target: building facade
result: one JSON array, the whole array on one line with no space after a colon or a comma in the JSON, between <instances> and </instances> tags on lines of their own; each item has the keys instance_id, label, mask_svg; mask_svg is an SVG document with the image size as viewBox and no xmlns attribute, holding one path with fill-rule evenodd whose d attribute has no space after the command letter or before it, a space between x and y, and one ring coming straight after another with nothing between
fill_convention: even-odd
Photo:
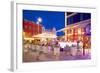
<instances>
[{"instance_id":1,"label":"building facade","mask_svg":"<svg viewBox=\"0 0 100 73\"><path fill-rule=\"evenodd\" d=\"M67 41L73 41L71 42L75 41L77 42L78 41L82 41L84 46L84 48L91 48L91 14L89 13L67 13L68 15L67 19L66 17L68 23L67 24L67 25L65 33L66 33L65 37Z\"/></svg>"},{"instance_id":2,"label":"building facade","mask_svg":"<svg viewBox=\"0 0 100 73\"><path fill-rule=\"evenodd\" d=\"M42 25L34 23L34 22L26 20L23 20L23 29L24 37L31 37L38 34L42 33Z\"/></svg>"}]
</instances>

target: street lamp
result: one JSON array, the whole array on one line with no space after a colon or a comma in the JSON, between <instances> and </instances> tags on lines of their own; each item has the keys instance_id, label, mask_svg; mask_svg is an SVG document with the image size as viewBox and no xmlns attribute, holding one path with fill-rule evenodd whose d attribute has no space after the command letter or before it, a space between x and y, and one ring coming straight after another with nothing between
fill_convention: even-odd
<instances>
[{"instance_id":1,"label":"street lamp","mask_svg":"<svg viewBox=\"0 0 100 73\"><path fill-rule=\"evenodd\" d=\"M38 17L37 20L36 24L39 24L42 22L42 18L40 17ZM38 33L39 31L39 25L38 26Z\"/></svg>"},{"instance_id":2,"label":"street lamp","mask_svg":"<svg viewBox=\"0 0 100 73\"><path fill-rule=\"evenodd\" d=\"M42 18L40 16L38 19L39 22L42 22Z\"/></svg>"},{"instance_id":3,"label":"street lamp","mask_svg":"<svg viewBox=\"0 0 100 73\"><path fill-rule=\"evenodd\" d=\"M38 17L37 22L37 24L40 24L42 22L42 18L40 17Z\"/></svg>"}]
</instances>

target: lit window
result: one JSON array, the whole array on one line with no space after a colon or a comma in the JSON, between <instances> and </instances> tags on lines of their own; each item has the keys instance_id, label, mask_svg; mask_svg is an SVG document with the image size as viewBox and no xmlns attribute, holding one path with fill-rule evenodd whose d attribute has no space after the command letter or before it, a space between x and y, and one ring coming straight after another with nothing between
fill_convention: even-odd
<instances>
[{"instance_id":1,"label":"lit window","mask_svg":"<svg viewBox=\"0 0 100 73\"><path fill-rule=\"evenodd\" d=\"M78 34L81 34L82 32L80 27L78 30Z\"/></svg>"}]
</instances>

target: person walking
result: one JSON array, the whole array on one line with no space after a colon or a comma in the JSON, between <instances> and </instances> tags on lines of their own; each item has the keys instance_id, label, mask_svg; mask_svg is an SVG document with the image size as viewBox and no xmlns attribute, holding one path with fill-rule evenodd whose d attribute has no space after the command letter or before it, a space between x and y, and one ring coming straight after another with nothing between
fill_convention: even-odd
<instances>
[{"instance_id":1,"label":"person walking","mask_svg":"<svg viewBox=\"0 0 100 73\"><path fill-rule=\"evenodd\" d=\"M54 48L54 52L55 60L59 60L60 54L60 47L58 43L57 43Z\"/></svg>"}]
</instances>

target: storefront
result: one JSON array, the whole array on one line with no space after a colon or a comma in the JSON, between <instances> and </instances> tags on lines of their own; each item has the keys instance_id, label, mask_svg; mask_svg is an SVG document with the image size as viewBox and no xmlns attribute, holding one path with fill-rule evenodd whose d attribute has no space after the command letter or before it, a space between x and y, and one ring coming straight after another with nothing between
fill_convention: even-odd
<instances>
[{"instance_id":1,"label":"storefront","mask_svg":"<svg viewBox=\"0 0 100 73\"><path fill-rule=\"evenodd\" d=\"M67 41L71 41L72 42L77 41L75 42L80 41L82 41L84 45L84 48L91 48L91 36L90 32L91 34L90 29L90 20L86 20L84 21L70 25L69 24L66 28L66 32L65 30L66 34L65 36Z\"/></svg>"}]
</instances>

